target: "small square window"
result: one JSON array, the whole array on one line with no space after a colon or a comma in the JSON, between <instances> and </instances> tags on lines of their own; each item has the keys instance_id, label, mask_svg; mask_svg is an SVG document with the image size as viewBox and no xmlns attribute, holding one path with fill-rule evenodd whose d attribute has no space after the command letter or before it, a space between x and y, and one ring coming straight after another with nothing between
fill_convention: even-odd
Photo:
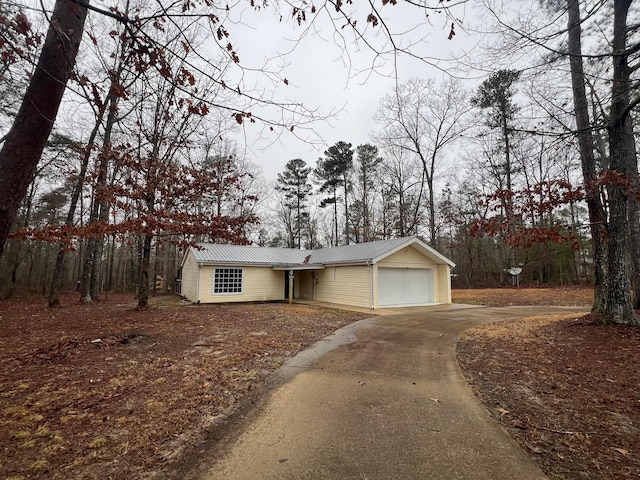
<instances>
[{"instance_id":1,"label":"small square window","mask_svg":"<svg viewBox=\"0 0 640 480\"><path fill-rule=\"evenodd\" d=\"M225 294L234 293L238 294L242 293L243 271L241 268L215 268L214 271L213 294Z\"/></svg>"}]
</instances>

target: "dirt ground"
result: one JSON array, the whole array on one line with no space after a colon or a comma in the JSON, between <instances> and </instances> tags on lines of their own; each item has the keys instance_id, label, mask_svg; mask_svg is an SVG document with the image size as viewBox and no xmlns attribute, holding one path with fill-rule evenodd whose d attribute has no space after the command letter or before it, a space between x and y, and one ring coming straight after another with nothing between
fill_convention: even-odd
<instances>
[{"instance_id":1,"label":"dirt ground","mask_svg":"<svg viewBox=\"0 0 640 480\"><path fill-rule=\"evenodd\" d=\"M457 289L452 291L453 303L459 303L480 305L503 306L534 305L577 306L590 306L593 302L593 290L589 288L560 287L552 288L519 288L467 289Z\"/></svg>"},{"instance_id":2,"label":"dirt ground","mask_svg":"<svg viewBox=\"0 0 640 480\"><path fill-rule=\"evenodd\" d=\"M50 310L42 297L0 301L0 479L132 479L149 478L169 468L206 433L216 429L233 413L242 398L262 384L270 373L298 351L339 328L368 315L300 305L268 304L180 306L175 299L163 300L146 312L136 312L133 297L114 297L108 302L79 305L75 295L64 298L66 308Z\"/></svg>"},{"instance_id":3,"label":"dirt ground","mask_svg":"<svg viewBox=\"0 0 640 480\"><path fill-rule=\"evenodd\" d=\"M242 403L262 394L273 371L298 351L336 329L369 315L300 305L270 304L181 306L175 298L156 299L153 310L137 313L132 297L119 296L91 305L78 305L76 295L64 297L65 309L49 310L43 298L0 300L0 479L123 479L165 478L168 471L175 471L205 438L222 434ZM466 334L459 344L459 359L464 373L489 410L552 478L639 478L640 407L638 350L640 329L594 326L588 318L542 317L482 327ZM543 304L584 305L592 301L589 289L538 289L456 290L454 302L501 305Z\"/></svg>"},{"instance_id":4,"label":"dirt ground","mask_svg":"<svg viewBox=\"0 0 640 480\"><path fill-rule=\"evenodd\" d=\"M460 339L458 345L458 359L464 374L487 409L552 479L640 479L640 328L596 325L590 316L581 317L557 315L528 318L512 322L488 325L468 331ZM571 305L590 304L591 290L557 289L512 290L498 289L494 290L455 291L456 302L501 305L540 304Z\"/></svg>"}]
</instances>

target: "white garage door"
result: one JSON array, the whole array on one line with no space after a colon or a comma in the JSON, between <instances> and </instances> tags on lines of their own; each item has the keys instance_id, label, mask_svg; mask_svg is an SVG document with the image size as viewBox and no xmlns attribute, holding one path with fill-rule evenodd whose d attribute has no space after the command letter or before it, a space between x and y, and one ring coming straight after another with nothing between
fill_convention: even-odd
<instances>
[{"instance_id":1,"label":"white garage door","mask_svg":"<svg viewBox=\"0 0 640 480\"><path fill-rule=\"evenodd\" d=\"M379 268L378 273L378 302L380 307L401 306L409 306L422 305L434 303L434 282L432 269L423 269Z\"/></svg>"}]
</instances>

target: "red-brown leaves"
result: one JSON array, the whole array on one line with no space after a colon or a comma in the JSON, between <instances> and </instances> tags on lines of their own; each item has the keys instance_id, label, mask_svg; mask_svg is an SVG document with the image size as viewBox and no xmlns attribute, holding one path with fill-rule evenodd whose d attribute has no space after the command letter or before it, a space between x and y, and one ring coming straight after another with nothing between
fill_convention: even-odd
<instances>
[{"instance_id":1,"label":"red-brown leaves","mask_svg":"<svg viewBox=\"0 0 640 480\"><path fill-rule=\"evenodd\" d=\"M227 51L231 53L231 57L232 59L235 63L239 63L240 61L238 56L236 52L235 52L231 43L228 43L226 47Z\"/></svg>"},{"instance_id":2,"label":"red-brown leaves","mask_svg":"<svg viewBox=\"0 0 640 480\"><path fill-rule=\"evenodd\" d=\"M233 114L232 115L238 124L243 124L245 118L249 120L250 123L254 123L256 122L251 113L252 112L238 112Z\"/></svg>"},{"instance_id":3,"label":"red-brown leaves","mask_svg":"<svg viewBox=\"0 0 640 480\"><path fill-rule=\"evenodd\" d=\"M15 16L14 23L15 21L15 27L14 25L15 32L23 36L27 36L31 30L31 24L26 16L23 12L18 12Z\"/></svg>"},{"instance_id":4,"label":"red-brown leaves","mask_svg":"<svg viewBox=\"0 0 640 480\"><path fill-rule=\"evenodd\" d=\"M0 63L5 69L18 61L20 57L26 56L30 51L34 51L38 45L42 42L42 34L32 31L32 26L28 18L24 12L19 11L12 18L0 13L0 25L2 28L2 36L0 36Z\"/></svg>"},{"instance_id":5,"label":"red-brown leaves","mask_svg":"<svg viewBox=\"0 0 640 480\"><path fill-rule=\"evenodd\" d=\"M154 28L162 32L166 31L165 30L163 24L164 22L165 24L166 20L164 17L160 17L159 19L154 20L153 25Z\"/></svg>"},{"instance_id":6,"label":"red-brown leaves","mask_svg":"<svg viewBox=\"0 0 640 480\"><path fill-rule=\"evenodd\" d=\"M301 9L297 7L293 7L292 12L292 18L296 19L296 20L299 26L300 25L305 22L306 22L306 14L304 9Z\"/></svg>"},{"instance_id":7,"label":"red-brown leaves","mask_svg":"<svg viewBox=\"0 0 640 480\"><path fill-rule=\"evenodd\" d=\"M181 84L187 83L192 86L195 85L196 81L195 76L188 70L184 68L182 68L180 72L180 77L179 75L178 79Z\"/></svg>"},{"instance_id":8,"label":"red-brown leaves","mask_svg":"<svg viewBox=\"0 0 640 480\"><path fill-rule=\"evenodd\" d=\"M224 27L220 26L216 31L216 35L219 41L223 40L223 38L228 38L229 36L229 34Z\"/></svg>"},{"instance_id":9,"label":"red-brown leaves","mask_svg":"<svg viewBox=\"0 0 640 480\"><path fill-rule=\"evenodd\" d=\"M584 199L584 191L581 186L575 187L565 180L559 179L546 182L541 182L528 189L518 191L500 190L491 195L487 195L484 200L478 201L487 208L487 214L482 218L476 219L470 230L470 235L475 236L485 235L492 236L501 236L507 246L528 248L535 244L554 243L568 243L572 249L580 249L576 233L572 230L572 226L561 221L557 213L559 209L580 201Z\"/></svg>"},{"instance_id":10,"label":"red-brown leaves","mask_svg":"<svg viewBox=\"0 0 640 480\"><path fill-rule=\"evenodd\" d=\"M448 37L448 40L452 40L455 35L454 25L452 22L451 27Z\"/></svg>"},{"instance_id":11,"label":"red-brown leaves","mask_svg":"<svg viewBox=\"0 0 640 480\"><path fill-rule=\"evenodd\" d=\"M187 110L189 113L201 116L204 116L208 114L209 110L208 106L203 102L198 102L197 104L193 104L190 100L188 103Z\"/></svg>"},{"instance_id":12,"label":"red-brown leaves","mask_svg":"<svg viewBox=\"0 0 640 480\"><path fill-rule=\"evenodd\" d=\"M182 6L182 12L184 13L190 11L190 10L195 8L195 3L189 0L184 0Z\"/></svg>"},{"instance_id":13,"label":"red-brown leaves","mask_svg":"<svg viewBox=\"0 0 640 480\"><path fill-rule=\"evenodd\" d=\"M102 97L97 85L96 84L92 84L91 86L91 90L93 98L92 99L98 110L102 111L104 108L104 102L102 101Z\"/></svg>"},{"instance_id":14,"label":"red-brown leaves","mask_svg":"<svg viewBox=\"0 0 640 480\"><path fill-rule=\"evenodd\" d=\"M110 95L120 98L127 99L128 97L127 92L124 86L118 83L113 83L111 84L110 89Z\"/></svg>"}]
</instances>

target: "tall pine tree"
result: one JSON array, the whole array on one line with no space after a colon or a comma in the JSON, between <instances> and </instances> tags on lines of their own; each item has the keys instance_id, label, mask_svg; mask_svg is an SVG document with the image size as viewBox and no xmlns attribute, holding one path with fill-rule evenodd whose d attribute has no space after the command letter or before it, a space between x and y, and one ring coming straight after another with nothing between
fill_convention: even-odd
<instances>
[{"instance_id":1,"label":"tall pine tree","mask_svg":"<svg viewBox=\"0 0 640 480\"><path fill-rule=\"evenodd\" d=\"M312 190L312 186L309 182L308 178L311 171L304 160L297 158L289 161L285 166L285 170L278 174L276 188L284 193L286 201L285 207L295 211L295 217L290 229L289 235L291 246L296 245L300 250L302 243L302 234L304 225L309 221L309 215L307 211L307 202Z\"/></svg>"},{"instance_id":2,"label":"tall pine tree","mask_svg":"<svg viewBox=\"0 0 640 480\"><path fill-rule=\"evenodd\" d=\"M338 198L338 189L342 189L344 197L345 217L345 243L349 245L349 207L348 194L351 189L351 175L353 167L353 153L352 144L340 141L325 151L325 159L318 159L318 163L315 173L321 183L320 188L320 192L330 192L332 196L322 200L321 207L324 207L329 204L334 204L334 211L335 245L339 244L337 204Z\"/></svg>"}]
</instances>

